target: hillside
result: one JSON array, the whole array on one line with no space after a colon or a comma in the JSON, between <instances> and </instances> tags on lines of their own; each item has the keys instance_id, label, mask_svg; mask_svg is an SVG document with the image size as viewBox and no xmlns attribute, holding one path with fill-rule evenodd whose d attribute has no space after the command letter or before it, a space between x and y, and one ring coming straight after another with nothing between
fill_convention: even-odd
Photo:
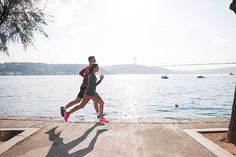
<instances>
[{"instance_id":1,"label":"hillside","mask_svg":"<svg viewBox=\"0 0 236 157\"><path fill-rule=\"evenodd\" d=\"M127 64L123 65L117 65L107 66L103 67L106 71L112 74L167 74L172 73L172 71L161 67L151 67L140 65Z\"/></svg>"},{"instance_id":2,"label":"hillside","mask_svg":"<svg viewBox=\"0 0 236 157\"><path fill-rule=\"evenodd\" d=\"M52 64L34 63L3 63L5 64L0 64L0 75L74 75L78 74L80 70L86 66L87 65L81 64Z\"/></svg>"},{"instance_id":3,"label":"hillside","mask_svg":"<svg viewBox=\"0 0 236 157\"><path fill-rule=\"evenodd\" d=\"M55 64L33 63L18 63L15 62L11 63L6 63L0 64L0 75L78 75L80 70L84 68L87 65L83 64ZM125 64L123 65L116 65L100 67L100 72L104 74L207 74L236 73L236 67L231 67L215 69L201 70L182 71L172 70L174 71L161 67L152 67L141 65Z\"/></svg>"}]
</instances>

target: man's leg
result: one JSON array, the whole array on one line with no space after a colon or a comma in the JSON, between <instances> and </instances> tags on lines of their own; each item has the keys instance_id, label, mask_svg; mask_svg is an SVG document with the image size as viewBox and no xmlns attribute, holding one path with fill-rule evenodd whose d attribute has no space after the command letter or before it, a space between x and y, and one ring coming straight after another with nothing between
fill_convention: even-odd
<instances>
[{"instance_id":1,"label":"man's leg","mask_svg":"<svg viewBox=\"0 0 236 157\"><path fill-rule=\"evenodd\" d=\"M81 98L77 97L76 99L70 102L64 107L62 107L60 108L61 112L61 116L64 117L64 114L66 110L67 109L72 106L80 102L81 100Z\"/></svg>"},{"instance_id":2,"label":"man's leg","mask_svg":"<svg viewBox=\"0 0 236 157\"><path fill-rule=\"evenodd\" d=\"M79 94L78 94L76 99L73 101L72 101L69 103L64 107L60 107L61 112L61 116L64 117L64 114L66 110L67 109L72 106L80 102L83 98L84 93L86 89L86 88L81 87L80 90Z\"/></svg>"}]
</instances>

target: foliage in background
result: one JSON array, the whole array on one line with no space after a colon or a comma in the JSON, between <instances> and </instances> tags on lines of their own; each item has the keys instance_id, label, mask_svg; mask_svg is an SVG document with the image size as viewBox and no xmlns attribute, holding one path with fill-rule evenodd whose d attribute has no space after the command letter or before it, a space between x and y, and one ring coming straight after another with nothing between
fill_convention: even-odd
<instances>
[{"instance_id":1,"label":"foliage in background","mask_svg":"<svg viewBox=\"0 0 236 157\"><path fill-rule=\"evenodd\" d=\"M9 43L22 43L24 47L25 48L29 46L29 45L33 45L34 39L34 32L37 32L42 34L47 37L49 37L48 36L45 31L44 32L43 26L47 25L46 19L46 15L43 11L43 9L40 9L36 6L39 6L40 2L40 0L0 0L0 53L4 53L8 55L9 55L8 50Z\"/></svg>"}]
</instances>

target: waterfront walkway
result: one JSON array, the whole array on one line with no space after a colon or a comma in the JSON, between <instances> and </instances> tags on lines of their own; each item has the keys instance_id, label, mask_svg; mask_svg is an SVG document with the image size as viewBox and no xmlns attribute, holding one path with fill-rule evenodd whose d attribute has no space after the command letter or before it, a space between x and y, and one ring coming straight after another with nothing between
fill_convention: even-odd
<instances>
[{"instance_id":1,"label":"waterfront walkway","mask_svg":"<svg viewBox=\"0 0 236 157\"><path fill-rule=\"evenodd\" d=\"M119 120L111 120L111 122L107 124L96 123L96 120L86 120L75 122L65 122L60 118L39 117L21 116L0 116L0 128L40 128L35 133L15 145L0 155L0 157L62 157L66 156L73 157L87 156L90 157L215 157L215 155L192 138L185 133L183 129L216 128L223 128L228 127L229 118L198 118L194 119L178 118L141 119Z\"/></svg>"}]
</instances>

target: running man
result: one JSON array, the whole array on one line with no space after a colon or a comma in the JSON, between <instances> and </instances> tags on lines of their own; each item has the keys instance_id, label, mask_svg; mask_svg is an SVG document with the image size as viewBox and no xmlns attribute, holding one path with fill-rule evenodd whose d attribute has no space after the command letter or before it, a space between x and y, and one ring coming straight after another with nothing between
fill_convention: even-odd
<instances>
[{"instance_id":1,"label":"running man","mask_svg":"<svg viewBox=\"0 0 236 157\"><path fill-rule=\"evenodd\" d=\"M96 60L94 56L89 56L88 58L89 64L90 65L81 70L79 74L83 77L83 81L80 87L80 92L78 94L76 99L68 103L65 107L61 107L60 110L61 108L61 116L64 117L64 114L66 110L67 109L72 106L78 103L83 99L84 93L87 88L88 82L88 73L90 66L94 63L96 63ZM98 102L94 101L93 100L94 104L94 108L97 114L97 118L99 118L100 115L98 106Z\"/></svg>"},{"instance_id":2,"label":"running man","mask_svg":"<svg viewBox=\"0 0 236 157\"><path fill-rule=\"evenodd\" d=\"M104 77L103 75L100 75L100 79L101 80L97 81L96 72L98 72L99 68L98 64L92 64L89 69L88 81L88 85L81 103L79 104L81 105L76 106L68 112L65 112L64 120L67 121L70 115L71 114L76 111L85 107L85 106L91 99L95 102L98 102L100 110L100 117L99 121L103 123L108 123L109 121L105 119L103 114L104 106L104 102L97 92L96 91L96 86L100 84L102 81Z\"/></svg>"}]
</instances>

